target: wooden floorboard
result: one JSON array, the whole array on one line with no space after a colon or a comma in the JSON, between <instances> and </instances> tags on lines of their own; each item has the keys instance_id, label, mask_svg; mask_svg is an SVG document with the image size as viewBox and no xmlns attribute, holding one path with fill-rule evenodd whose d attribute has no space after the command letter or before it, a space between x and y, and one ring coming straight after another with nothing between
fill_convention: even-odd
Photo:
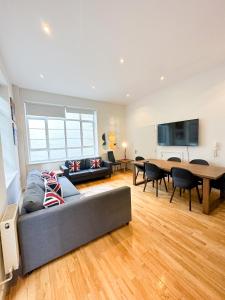
<instances>
[{"instance_id":1,"label":"wooden floorboard","mask_svg":"<svg viewBox=\"0 0 225 300\"><path fill-rule=\"evenodd\" d=\"M132 173L118 173L111 178L79 185L78 188L83 191L100 186L107 185L117 187L125 185L131 186L132 192L132 212L133 218L130 224L90 243L40 268L24 278L19 278L10 288L7 299L30 300L51 299L55 300L80 299L201 299L225 299L225 204L223 203L210 215L202 215L202 207L193 191L193 199L192 212L188 212L188 194L184 194L180 199L179 193L175 194L173 202L169 204L169 195L164 190L164 186L160 186L159 197L155 198L155 191L149 182L145 194L142 190L143 186L132 186ZM212 194L212 197L217 197L217 194ZM170 194L172 189L170 185Z\"/></svg>"}]
</instances>

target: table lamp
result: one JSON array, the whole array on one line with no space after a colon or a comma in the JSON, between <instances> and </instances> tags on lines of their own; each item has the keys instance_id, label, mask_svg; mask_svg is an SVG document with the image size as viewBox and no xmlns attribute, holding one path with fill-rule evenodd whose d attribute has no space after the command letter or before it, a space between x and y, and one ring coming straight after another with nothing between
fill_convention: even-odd
<instances>
[{"instance_id":1,"label":"table lamp","mask_svg":"<svg viewBox=\"0 0 225 300\"><path fill-rule=\"evenodd\" d=\"M123 141L122 146L124 149L124 159L126 159L126 154L127 144L128 143L124 142Z\"/></svg>"}]
</instances>

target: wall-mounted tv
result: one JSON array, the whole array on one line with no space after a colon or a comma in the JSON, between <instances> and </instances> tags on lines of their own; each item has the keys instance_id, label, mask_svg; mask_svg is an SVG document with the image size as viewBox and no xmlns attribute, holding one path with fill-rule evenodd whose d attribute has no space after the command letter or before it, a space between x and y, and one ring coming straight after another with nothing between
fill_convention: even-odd
<instances>
[{"instance_id":1,"label":"wall-mounted tv","mask_svg":"<svg viewBox=\"0 0 225 300\"><path fill-rule=\"evenodd\" d=\"M197 146L198 144L199 128L199 119L192 119L194 120L189 120L170 123L160 124L158 124L158 145L163 146Z\"/></svg>"}]
</instances>

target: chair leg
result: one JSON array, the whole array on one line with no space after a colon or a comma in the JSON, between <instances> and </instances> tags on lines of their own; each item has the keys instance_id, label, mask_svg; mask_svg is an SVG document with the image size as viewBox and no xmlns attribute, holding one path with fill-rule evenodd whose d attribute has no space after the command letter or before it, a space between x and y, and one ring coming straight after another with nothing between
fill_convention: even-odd
<instances>
[{"instance_id":1,"label":"chair leg","mask_svg":"<svg viewBox=\"0 0 225 300\"><path fill-rule=\"evenodd\" d=\"M145 172L143 172L143 180L145 177Z\"/></svg>"},{"instance_id":2,"label":"chair leg","mask_svg":"<svg viewBox=\"0 0 225 300\"><path fill-rule=\"evenodd\" d=\"M201 198L198 186L196 186L197 193L200 204L202 203L202 198Z\"/></svg>"},{"instance_id":3,"label":"chair leg","mask_svg":"<svg viewBox=\"0 0 225 300\"><path fill-rule=\"evenodd\" d=\"M156 197L158 197L158 180L156 180Z\"/></svg>"},{"instance_id":4,"label":"chair leg","mask_svg":"<svg viewBox=\"0 0 225 300\"><path fill-rule=\"evenodd\" d=\"M146 177L145 182L144 188L143 191L144 193L147 185L148 179Z\"/></svg>"},{"instance_id":5,"label":"chair leg","mask_svg":"<svg viewBox=\"0 0 225 300\"><path fill-rule=\"evenodd\" d=\"M168 173L167 178L169 184L170 179L170 175Z\"/></svg>"},{"instance_id":6,"label":"chair leg","mask_svg":"<svg viewBox=\"0 0 225 300\"><path fill-rule=\"evenodd\" d=\"M165 187L167 193L168 191L165 178L163 176L163 178L164 183Z\"/></svg>"},{"instance_id":7,"label":"chair leg","mask_svg":"<svg viewBox=\"0 0 225 300\"><path fill-rule=\"evenodd\" d=\"M191 211L191 189L189 189L189 211Z\"/></svg>"},{"instance_id":8,"label":"chair leg","mask_svg":"<svg viewBox=\"0 0 225 300\"><path fill-rule=\"evenodd\" d=\"M161 185L162 180L161 178L159 184Z\"/></svg>"},{"instance_id":9,"label":"chair leg","mask_svg":"<svg viewBox=\"0 0 225 300\"><path fill-rule=\"evenodd\" d=\"M136 179L135 177L136 181L139 173L139 170L136 175Z\"/></svg>"},{"instance_id":10,"label":"chair leg","mask_svg":"<svg viewBox=\"0 0 225 300\"><path fill-rule=\"evenodd\" d=\"M180 196L181 198L182 191L181 187L180 190Z\"/></svg>"},{"instance_id":11,"label":"chair leg","mask_svg":"<svg viewBox=\"0 0 225 300\"><path fill-rule=\"evenodd\" d=\"M154 179L152 182L152 186L154 189Z\"/></svg>"},{"instance_id":12,"label":"chair leg","mask_svg":"<svg viewBox=\"0 0 225 300\"><path fill-rule=\"evenodd\" d=\"M174 185L173 190L170 200L170 204L172 201L173 197L176 190L176 187Z\"/></svg>"}]
</instances>

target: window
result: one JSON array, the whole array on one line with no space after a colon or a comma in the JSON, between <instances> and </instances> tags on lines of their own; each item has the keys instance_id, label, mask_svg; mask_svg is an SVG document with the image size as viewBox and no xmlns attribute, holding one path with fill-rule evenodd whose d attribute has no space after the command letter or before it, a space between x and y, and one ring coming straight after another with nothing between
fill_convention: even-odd
<instances>
[{"instance_id":1,"label":"window","mask_svg":"<svg viewBox=\"0 0 225 300\"><path fill-rule=\"evenodd\" d=\"M37 116L35 116L33 112L32 115L27 114L27 126L29 149L29 161L32 163L46 161L52 161L68 159L72 159L98 155L97 152L96 120L94 111L81 111L73 109L74 110L69 109L65 110L65 117L63 118L48 116L40 116L40 108Z\"/></svg>"}]
</instances>

